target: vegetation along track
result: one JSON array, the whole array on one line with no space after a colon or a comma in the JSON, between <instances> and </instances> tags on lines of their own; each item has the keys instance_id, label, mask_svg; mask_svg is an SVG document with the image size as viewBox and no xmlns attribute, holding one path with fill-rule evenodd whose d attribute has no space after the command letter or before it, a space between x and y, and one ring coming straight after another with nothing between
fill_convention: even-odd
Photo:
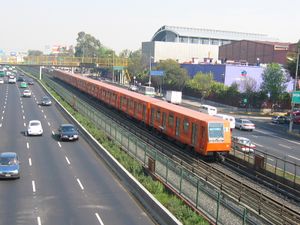
<instances>
[{"instance_id":1,"label":"vegetation along track","mask_svg":"<svg viewBox=\"0 0 300 225\"><path fill-rule=\"evenodd\" d=\"M68 88L75 95L94 107L118 123L138 137L145 141L154 148L164 153L174 160L183 165L198 176L203 178L214 185L222 191L238 200L246 206L269 220L279 224L296 224L300 223L299 207L295 207L280 199L273 196L269 196L269 193L259 186L251 184L242 178L238 179L236 175L222 166L212 163L206 163L196 157L191 152L183 151L177 146L167 141L162 137L149 132L149 131L137 124L128 119L130 118L124 119L124 115L121 115L114 110L104 107L99 101L95 101L88 96L73 88L69 87ZM60 82L59 83L63 85L67 85Z\"/></svg>"}]
</instances>

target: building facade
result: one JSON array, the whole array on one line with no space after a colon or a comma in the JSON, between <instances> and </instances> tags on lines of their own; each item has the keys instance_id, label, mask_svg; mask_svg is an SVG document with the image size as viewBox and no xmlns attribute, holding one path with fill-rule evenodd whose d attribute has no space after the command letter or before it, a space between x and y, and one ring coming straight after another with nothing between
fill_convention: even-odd
<instances>
[{"instance_id":1,"label":"building facade","mask_svg":"<svg viewBox=\"0 0 300 225\"><path fill-rule=\"evenodd\" d=\"M289 52L290 43L258 41L242 40L240 41L235 41L229 44L223 45L219 47L219 60L223 61L223 62L227 61L242 62L248 64L253 64L251 65L262 63L264 64L273 63L285 64L286 62L287 53Z\"/></svg>"},{"instance_id":2,"label":"building facade","mask_svg":"<svg viewBox=\"0 0 300 225\"><path fill-rule=\"evenodd\" d=\"M233 41L244 40L275 41L275 39L263 34L246 33L206 29L193 28L170 26L161 26L149 42L142 42L142 54L147 58L153 57L155 63L161 60L172 59L176 60L180 63L200 63L202 62L213 63L219 59L219 46L232 43Z\"/></svg>"}]
</instances>

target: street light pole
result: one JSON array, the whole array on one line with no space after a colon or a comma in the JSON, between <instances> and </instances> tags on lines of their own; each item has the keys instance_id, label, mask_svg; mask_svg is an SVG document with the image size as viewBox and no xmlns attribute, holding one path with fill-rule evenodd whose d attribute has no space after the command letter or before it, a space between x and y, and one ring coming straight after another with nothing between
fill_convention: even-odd
<instances>
[{"instance_id":1,"label":"street light pole","mask_svg":"<svg viewBox=\"0 0 300 225\"><path fill-rule=\"evenodd\" d=\"M295 79L294 81L293 92L297 90L298 75L299 59L299 55L300 51L299 50L299 45L297 48L297 53L296 57L297 55L296 64ZM296 103L292 103L292 107L290 115L289 131L290 132L292 132L293 122L292 114L294 110L295 104Z\"/></svg>"},{"instance_id":2,"label":"street light pole","mask_svg":"<svg viewBox=\"0 0 300 225\"><path fill-rule=\"evenodd\" d=\"M149 80L148 84L149 82L149 88L151 85L151 68L152 58L154 57L150 56L149 70Z\"/></svg>"}]
</instances>

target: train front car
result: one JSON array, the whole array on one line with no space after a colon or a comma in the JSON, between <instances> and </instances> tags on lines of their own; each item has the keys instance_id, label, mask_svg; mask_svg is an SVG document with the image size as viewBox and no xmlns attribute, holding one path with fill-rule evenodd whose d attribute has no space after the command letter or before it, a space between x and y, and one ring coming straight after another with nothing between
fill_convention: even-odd
<instances>
[{"instance_id":1,"label":"train front car","mask_svg":"<svg viewBox=\"0 0 300 225\"><path fill-rule=\"evenodd\" d=\"M150 114L150 123L149 125L168 136L188 146L201 155L206 156L210 156L218 158L230 151L231 147L231 140L230 125L228 121L199 112L194 110L162 101L151 103Z\"/></svg>"},{"instance_id":2,"label":"train front car","mask_svg":"<svg viewBox=\"0 0 300 225\"><path fill-rule=\"evenodd\" d=\"M231 149L231 138L230 125L229 121L228 121L221 119L210 118L207 123L207 139L206 146L204 146L204 155L211 156L222 159L222 161L224 157Z\"/></svg>"}]
</instances>

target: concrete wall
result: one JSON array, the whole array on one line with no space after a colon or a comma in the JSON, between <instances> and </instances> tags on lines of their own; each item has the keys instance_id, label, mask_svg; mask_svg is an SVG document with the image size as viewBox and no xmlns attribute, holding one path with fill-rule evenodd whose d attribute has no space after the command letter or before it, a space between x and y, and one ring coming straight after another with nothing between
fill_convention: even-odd
<instances>
[{"instance_id":1,"label":"concrete wall","mask_svg":"<svg viewBox=\"0 0 300 225\"><path fill-rule=\"evenodd\" d=\"M163 42L142 42L142 54L146 57L150 57L150 53L154 57L155 61L170 59L178 60L179 63L190 62L194 59L194 62L198 63L199 62L203 62L205 58L212 58L213 62L218 59L218 55L219 47L218 45L207 45L187 43Z\"/></svg>"}]
</instances>

